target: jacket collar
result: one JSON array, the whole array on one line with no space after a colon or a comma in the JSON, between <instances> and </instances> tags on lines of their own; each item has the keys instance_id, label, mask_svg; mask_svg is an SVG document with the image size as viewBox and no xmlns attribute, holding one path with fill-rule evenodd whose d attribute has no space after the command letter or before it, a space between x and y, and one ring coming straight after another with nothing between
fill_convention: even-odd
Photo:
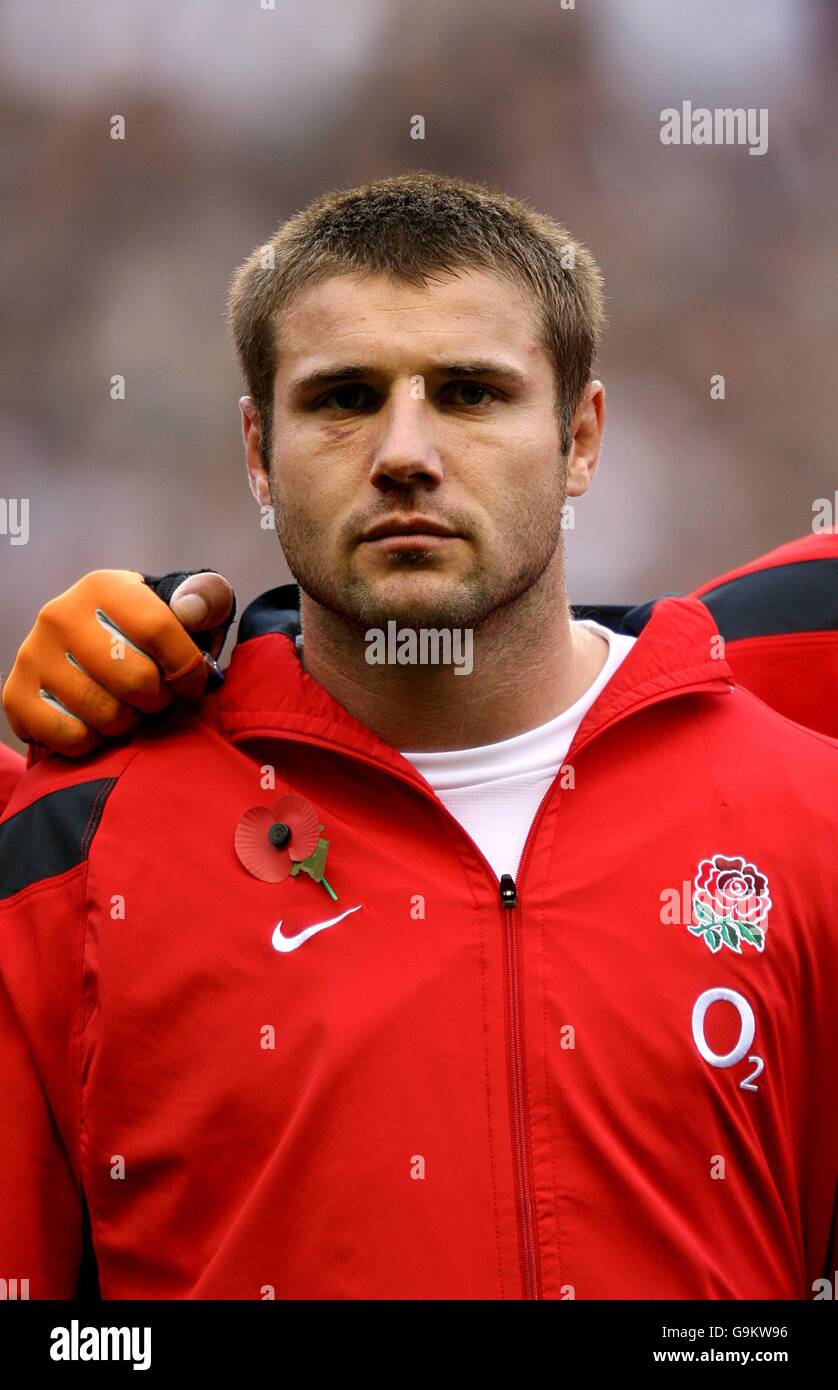
<instances>
[{"instance_id":1,"label":"jacket collar","mask_svg":"<svg viewBox=\"0 0 838 1390\"><path fill-rule=\"evenodd\" d=\"M404 757L355 718L303 669L297 654L294 638L301 632L297 585L291 584L273 589L249 605L242 616L237 641L224 685L215 698L216 716L221 732L234 743L258 739L291 738L358 757L423 781ZM708 608L697 598L672 596L635 609L607 609L608 625L630 631L640 625L637 643L582 720L568 755L574 753L609 726L645 706L697 690L729 692L733 675L725 658L712 656L712 639L720 635ZM607 610L585 609L584 614L602 620Z\"/></svg>"}]
</instances>

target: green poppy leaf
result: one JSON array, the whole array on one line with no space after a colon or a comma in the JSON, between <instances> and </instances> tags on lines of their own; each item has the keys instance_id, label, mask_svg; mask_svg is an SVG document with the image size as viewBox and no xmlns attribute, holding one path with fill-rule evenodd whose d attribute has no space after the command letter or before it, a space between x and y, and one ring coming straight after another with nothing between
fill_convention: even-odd
<instances>
[{"instance_id":1,"label":"green poppy leaf","mask_svg":"<svg viewBox=\"0 0 838 1390\"><path fill-rule=\"evenodd\" d=\"M300 862L300 867L310 875L314 881L318 882L322 880L325 870L325 863L330 843L321 837L315 850L304 860Z\"/></svg>"}]
</instances>

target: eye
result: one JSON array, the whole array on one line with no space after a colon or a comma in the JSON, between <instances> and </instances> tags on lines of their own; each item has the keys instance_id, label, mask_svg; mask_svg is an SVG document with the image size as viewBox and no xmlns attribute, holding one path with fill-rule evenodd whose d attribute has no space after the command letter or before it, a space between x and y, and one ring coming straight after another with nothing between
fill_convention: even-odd
<instances>
[{"instance_id":1,"label":"eye","mask_svg":"<svg viewBox=\"0 0 838 1390\"><path fill-rule=\"evenodd\" d=\"M315 408L327 407L350 412L365 408L370 405L370 388L357 384L348 383L333 390L315 401Z\"/></svg>"},{"instance_id":2,"label":"eye","mask_svg":"<svg viewBox=\"0 0 838 1390\"><path fill-rule=\"evenodd\" d=\"M455 399L453 403L469 407L475 407L484 406L497 399L496 394L488 388L476 382L465 380L452 383L446 389L447 393L461 396L459 400Z\"/></svg>"}]
</instances>

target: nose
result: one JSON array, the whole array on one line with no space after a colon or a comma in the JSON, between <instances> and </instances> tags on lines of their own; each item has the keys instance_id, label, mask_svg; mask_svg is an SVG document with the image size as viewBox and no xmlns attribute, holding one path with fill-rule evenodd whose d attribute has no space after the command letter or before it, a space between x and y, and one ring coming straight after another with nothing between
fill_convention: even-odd
<instances>
[{"instance_id":1,"label":"nose","mask_svg":"<svg viewBox=\"0 0 838 1390\"><path fill-rule=\"evenodd\" d=\"M370 482L384 492L393 486L402 487L419 482L436 486L443 481L442 462L434 435L432 413L424 397L418 398L415 380L399 384L392 392L385 406L378 414L381 430L370 473Z\"/></svg>"}]
</instances>

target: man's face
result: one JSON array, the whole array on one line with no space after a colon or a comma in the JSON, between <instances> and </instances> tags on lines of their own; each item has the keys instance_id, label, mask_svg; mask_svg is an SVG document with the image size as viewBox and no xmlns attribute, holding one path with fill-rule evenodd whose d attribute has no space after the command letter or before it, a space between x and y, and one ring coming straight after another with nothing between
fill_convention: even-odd
<instances>
[{"instance_id":1,"label":"man's face","mask_svg":"<svg viewBox=\"0 0 838 1390\"><path fill-rule=\"evenodd\" d=\"M322 605L366 629L394 619L407 626L474 627L531 587L552 562L561 565L561 515L567 492L567 466L560 453L552 364L541 344L535 306L518 287L492 273L475 269L441 277L427 287L395 283L380 275L337 275L298 293L283 314L275 388L270 480L260 462L258 421L244 408L249 470L260 501L272 503L286 561L301 589ZM422 518L454 534L431 537L364 539L372 527ZM584 491L596 463L571 452L572 493Z\"/></svg>"}]
</instances>

